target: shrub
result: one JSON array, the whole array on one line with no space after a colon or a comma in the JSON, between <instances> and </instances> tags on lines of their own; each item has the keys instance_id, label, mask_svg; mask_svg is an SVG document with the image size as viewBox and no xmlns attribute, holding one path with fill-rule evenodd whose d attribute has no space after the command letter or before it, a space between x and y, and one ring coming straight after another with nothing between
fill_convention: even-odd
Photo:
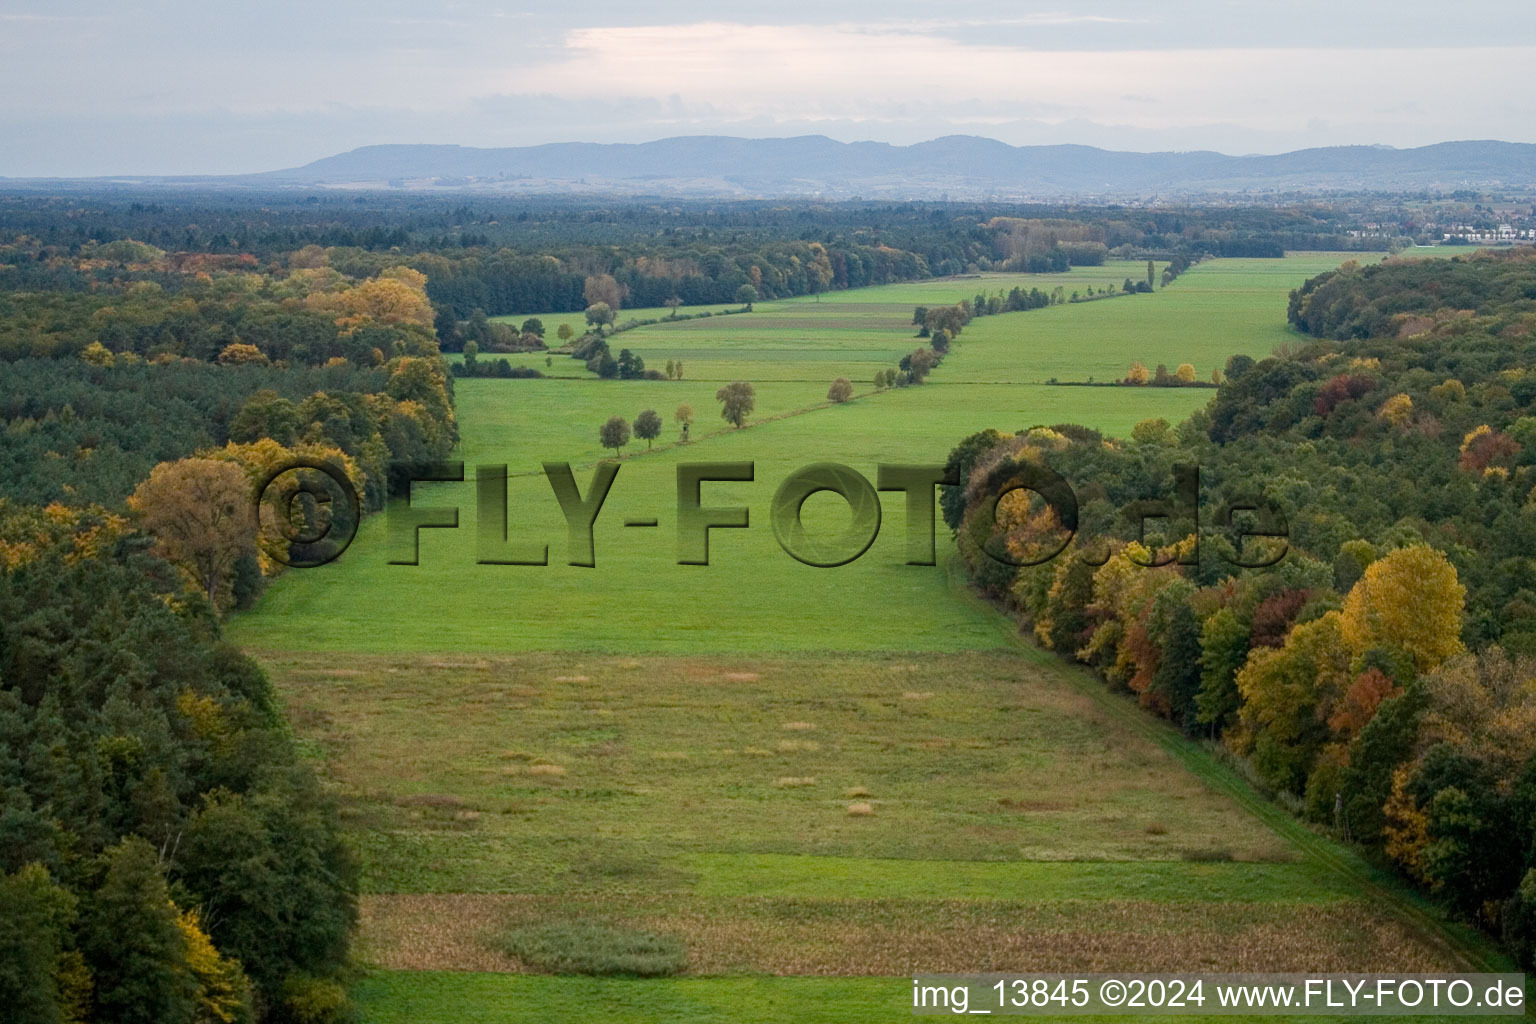
<instances>
[{"instance_id":1,"label":"shrub","mask_svg":"<svg viewBox=\"0 0 1536 1024\"><path fill-rule=\"evenodd\" d=\"M657 977L677 974L687 966L686 950L678 939L600 922L576 921L519 926L505 931L497 944L506 953L537 969L556 974L606 976Z\"/></svg>"},{"instance_id":2,"label":"shrub","mask_svg":"<svg viewBox=\"0 0 1536 1024\"><path fill-rule=\"evenodd\" d=\"M314 977L306 974L293 974L284 982L280 1004L274 1017L285 1024L344 1024L354 1019L353 1008L342 986L334 980Z\"/></svg>"}]
</instances>

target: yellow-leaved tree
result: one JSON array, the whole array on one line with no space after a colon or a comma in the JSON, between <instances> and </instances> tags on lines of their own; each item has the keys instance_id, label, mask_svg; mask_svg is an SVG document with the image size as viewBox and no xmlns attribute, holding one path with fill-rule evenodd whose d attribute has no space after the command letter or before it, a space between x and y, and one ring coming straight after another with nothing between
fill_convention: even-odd
<instances>
[{"instance_id":1,"label":"yellow-leaved tree","mask_svg":"<svg viewBox=\"0 0 1536 1024\"><path fill-rule=\"evenodd\" d=\"M1344 600L1342 631L1346 643L1357 657L1372 648L1385 647L1409 654L1419 672L1429 671L1463 649L1460 635L1465 589L1459 582L1455 568L1441 551L1422 545L1398 549L1371 563Z\"/></svg>"},{"instance_id":2,"label":"yellow-leaved tree","mask_svg":"<svg viewBox=\"0 0 1536 1024\"><path fill-rule=\"evenodd\" d=\"M1251 755L1256 769L1274 787L1300 793L1314 761L1330 737L1324 726L1350 683L1350 653L1343 638L1340 613L1331 610L1319 618L1293 627L1281 648L1255 647L1235 678L1241 698L1240 726L1231 739L1238 752Z\"/></svg>"},{"instance_id":3,"label":"yellow-leaved tree","mask_svg":"<svg viewBox=\"0 0 1536 1024\"><path fill-rule=\"evenodd\" d=\"M222 588L241 557L255 550L255 522L252 510L250 484L238 466L208 458L192 458L158 464L145 481L141 482L127 502L140 516L146 530L156 539L158 553L184 570L206 594L211 604L218 606Z\"/></svg>"},{"instance_id":4,"label":"yellow-leaved tree","mask_svg":"<svg viewBox=\"0 0 1536 1024\"><path fill-rule=\"evenodd\" d=\"M194 909L178 912L178 926L185 943L187 967L198 985L197 1002L199 1020L211 1024L242 1024L253 1019L250 985L238 961L221 955L201 926L198 912Z\"/></svg>"},{"instance_id":5,"label":"yellow-leaved tree","mask_svg":"<svg viewBox=\"0 0 1536 1024\"><path fill-rule=\"evenodd\" d=\"M1411 397L1403 393L1391 395L1382 405L1378 414L1385 421L1394 427L1401 428L1405 427L1411 423L1413 414L1413 405Z\"/></svg>"}]
</instances>

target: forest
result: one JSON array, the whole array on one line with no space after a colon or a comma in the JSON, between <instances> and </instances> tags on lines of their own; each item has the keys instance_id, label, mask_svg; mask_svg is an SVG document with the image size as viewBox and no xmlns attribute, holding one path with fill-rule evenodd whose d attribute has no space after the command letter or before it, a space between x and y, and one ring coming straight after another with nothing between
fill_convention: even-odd
<instances>
[{"instance_id":1,"label":"forest","mask_svg":"<svg viewBox=\"0 0 1536 1024\"><path fill-rule=\"evenodd\" d=\"M1466 919L1500 934L1527 965L1536 949L1536 688L1536 569L1536 274L1534 254L1520 249L1450 259L1398 260L1363 269L1353 263L1311 279L1290 298L1290 321L1316 339L1262 359L1234 356L1212 403L1181 424L1145 420L1123 441L1069 424L972 435L953 450L942 506L975 584L1014 611L1043 646L1086 665L1192 735L1212 737L1300 815L1375 852ZM1053 497L1045 468L1067 481L1077 500Z\"/></svg>"},{"instance_id":2,"label":"forest","mask_svg":"<svg viewBox=\"0 0 1536 1024\"><path fill-rule=\"evenodd\" d=\"M333 1019L346 1002L339 980L356 916L357 862L339 836L335 808L297 752L267 679L256 664L222 641L213 608L186 590L177 569L155 555L126 518L99 507L27 506L0 499L0 843L0 994L13 1021L304 1021Z\"/></svg>"},{"instance_id":3,"label":"forest","mask_svg":"<svg viewBox=\"0 0 1536 1024\"><path fill-rule=\"evenodd\" d=\"M13 236L7 257L40 271L0 278L0 353L0 735L0 942L0 995L10 1020L30 1022L321 1022L347 1019L349 947L357 919L358 862L339 834L337 808L302 758L264 671L223 639L221 614L251 602L282 565L258 547L250 511L252 483L299 457L342 465L366 512L381 508L405 463L441 460L457 441L450 376L438 350L423 275L397 264L342 273L314 249L260 269L252 259L175 255L135 241L89 242L68 255Z\"/></svg>"}]
</instances>

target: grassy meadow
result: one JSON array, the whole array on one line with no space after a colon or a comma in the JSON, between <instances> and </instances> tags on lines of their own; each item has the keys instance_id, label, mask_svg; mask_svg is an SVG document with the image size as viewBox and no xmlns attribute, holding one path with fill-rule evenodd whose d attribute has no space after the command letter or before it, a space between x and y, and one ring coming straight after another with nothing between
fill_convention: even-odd
<instances>
[{"instance_id":1,"label":"grassy meadow","mask_svg":"<svg viewBox=\"0 0 1536 1024\"><path fill-rule=\"evenodd\" d=\"M476 565L474 483L422 485L415 503L460 508L460 529L422 531L419 566L390 565L384 515L372 518L339 562L282 576L231 631L272 673L296 730L336 793L365 870L361 957L370 969L354 990L366 1021L892 1021L909 1017L911 971L1422 971L1504 966L1476 937L1444 924L1405 890L1264 800L1229 766L1081 672L1035 649L951 575L947 530L937 525L938 566L905 566L903 497L884 494L880 535L859 561L833 570L804 566L779 549L767 519L774 488L798 467L840 461L874 479L877 464L938 462L971 431L1074 421L1120 435L1144 417L1182 418L1212 396L1205 390L1052 387L1043 381L1117 378L1131 362L1193 362L1204 376L1234 351L1262 355L1291 337L1283 319L1288 291L1341 257L1310 253L1281 260L1211 261L1157 292L974 320L926 385L875 394L866 381L915 346L910 310L1014 286L1079 289L1142 276L1145 264L895 285L757 305L756 313L638 328L615 339L657 367L681 357L683 381L458 380L456 390L465 465L508 464L511 534L549 547L549 566ZM631 442L595 530L596 568L567 565L566 529L539 462L569 461L584 492L600 458L599 424L651 407L666 424L653 452ZM574 934L575 928L675 949L680 976L624 979L553 973L515 942L517 936ZM753 461L753 482L705 484L704 504L748 506L750 527L711 532L709 566L677 566L675 477L679 462ZM757 384L757 409L743 430L720 421L714 388L736 378ZM821 494L805 503L808 529L836 531L850 520L842 502ZM840 373L856 380L856 400L829 406L826 385ZM679 445L672 411L687 402L697 415L691 443Z\"/></svg>"},{"instance_id":2,"label":"grassy meadow","mask_svg":"<svg viewBox=\"0 0 1536 1024\"><path fill-rule=\"evenodd\" d=\"M758 408L740 431L718 418L717 382L693 378L693 360L683 381L459 380L456 389L467 477L481 464L509 466L509 535L550 546L548 567L476 565L474 485L423 485L417 502L459 507L460 529L422 531L418 566L389 565L385 517L370 519L345 559L324 568L285 575L234 628L241 642L257 648L382 652L556 650L662 652L890 649L982 650L1001 643L1000 620L952 586L945 567L905 566L905 510L900 495L887 495L879 537L862 559L833 571L801 565L779 548L766 518L775 488L794 471L816 461L845 463L874 481L878 464L942 462L955 441L977 430L1077 422L1123 436L1139 420L1161 416L1175 423L1211 398L1203 389L1062 388L1030 382L1035 372L1015 366L1026 335L1041 378L1087 379L1066 369L1071 359L1123 369L1134 359L1177 362L1181 352L1215 366L1217 351L1264 354L1289 337L1283 311L1289 289L1337 260L1314 254L1280 261L1215 261L1190 270L1165 291L975 319L926 385L877 393L859 376L853 403L827 404L826 387L842 368L820 361L813 377L791 354L813 337L834 354L846 340L834 330L779 329L775 359L806 380L757 379L749 374L758 357L720 362L721 380L754 380ZM569 461L584 490L603 451L597 429L610 415L633 417L646 407L659 411L665 426L655 451L633 441L595 528L596 568L567 565L564 520L539 467L542 461ZM915 347L909 308L1016 283L1082 280L1100 285L1125 276L1119 268L1085 268L1066 275L1002 275L886 286L770 304L842 324L850 308L907 310L857 330L883 339L892 358ZM711 531L710 566L676 565L676 465L710 461L753 461L754 482L706 484L704 503L748 507L749 529ZM708 324L715 349L729 349L737 335L761 334L757 317L778 315L760 303L760 313L636 329L619 336L655 366L669 349L648 347L650 336ZM840 500L820 494L805 504L806 522L836 532L849 521ZM680 446L673 411L685 403L695 411L692 442ZM656 518L656 529L625 527L630 518ZM379 600L393 609L387 628L379 619ZM1071 336L1055 341L1053 325Z\"/></svg>"}]
</instances>

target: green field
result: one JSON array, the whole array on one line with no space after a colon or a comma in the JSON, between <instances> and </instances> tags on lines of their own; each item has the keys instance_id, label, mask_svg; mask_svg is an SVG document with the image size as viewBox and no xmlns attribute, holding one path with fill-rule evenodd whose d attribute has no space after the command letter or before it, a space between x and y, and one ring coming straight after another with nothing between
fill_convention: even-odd
<instances>
[{"instance_id":1,"label":"green field","mask_svg":"<svg viewBox=\"0 0 1536 1024\"><path fill-rule=\"evenodd\" d=\"M1446 926L1407 892L1258 796L1231 768L1086 674L1036 650L953 576L941 523L936 567L905 566L903 498L884 494L880 536L858 562L830 570L802 565L780 550L766 517L775 487L799 466L842 461L873 479L879 463L940 462L957 439L980 428L1079 422L1119 435L1151 415L1179 420L1212 396L1209 390L1052 387L1035 381L1117 377L1132 360L1216 366L1235 351L1259 355L1292 338L1283 321L1287 291L1339 259L1312 253L1279 261L1216 261L1191 269L1166 291L974 320L927 384L826 404L826 383L839 372L864 380L914 346L909 310L1025 281L1049 289L1056 281L1020 275L924 282L763 304L752 314L640 328L618 336L652 365L683 358L684 381L461 380L455 385L465 464L508 464L512 535L549 545L550 566L475 565L474 483L420 486L416 504L460 507L460 529L422 531L419 566L388 565L385 516L373 517L338 563L281 577L231 631L272 673L296 729L337 794L364 865L363 961L373 968L355 991L366 1021L887 1021L909 1017L910 971L1426 970L1504 966L1476 937ZM538 974L501 942L511 929L590 923L680 941L687 963L681 978L628 980ZM584 490L599 458L598 424L651 407L667 422L655 452L631 445L596 527L596 568L568 566L564 523L538 463L569 460ZM677 565L675 470L694 461L753 461L754 482L705 484L705 504L749 506L751 527L712 533L709 566ZM757 383L758 411L741 431L717 419L713 375ZM808 529L836 531L850 518L841 502L822 494L805 503ZM1128 276L1109 266L1065 274L1067 290ZM671 411L685 402L698 414L691 444L677 444ZM655 517L659 527L625 527L625 519Z\"/></svg>"},{"instance_id":2,"label":"green field","mask_svg":"<svg viewBox=\"0 0 1536 1024\"><path fill-rule=\"evenodd\" d=\"M1285 338L1284 305L1289 289L1330 264L1333 257L1310 255L1281 261L1216 261L1192 269L1165 291L978 319L964 332L951 355L923 386L877 393L861 383L851 404L829 407L824 398L833 369L819 362L816 378L757 381L757 410L749 427L738 431L719 420L712 381L460 380L456 386L467 474L479 463L509 466L509 533L549 545L551 565L541 567L476 565L474 484L422 486L417 501L460 508L460 529L423 531L418 566L389 565L384 517L372 518L344 559L326 568L285 575L233 629L241 642L256 648L386 652L556 650L650 652L890 649L963 650L996 646L1000 636L997 616L956 594L945 568L905 565L905 511L900 495L887 495L879 537L860 560L832 571L801 565L780 549L766 519L773 492L790 473L813 462L847 463L873 481L878 463L942 462L956 440L977 430L1077 421L1122 436L1140 419L1162 416L1174 423L1210 399L1210 390L1065 388L1021 382L1013 331L1043 339L1031 349L1063 379L1072 359L1124 369L1134 358L1157 360L1165 344L1186 352L1246 351L1262 355ZM596 431L606 418L656 408L664 419L663 443L677 439L671 412L685 402L695 409L694 441L626 458L595 529L596 569L566 565L565 525L539 463L568 460L584 489L603 452ZM752 461L754 482L706 484L705 503L748 507L751 527L713 532L708 567L676 564L676 464L683 462ZM901 308L980 285L968 279L839 292L837 303L807 299L775 304L843 322L848 308L881 309L903 295ZM806 521L837 532L848 518L838 499L820 494L806 503ZM908 324L875 330L896 353L916 346ZM738 334L755 334L756 313L700 322ZM645 338L681 329L657 325L622 335L653 363ZM785 328L778 335L785 367L805 366L789 357L804 332ZM748 364L726 361L724 379L749 379ZM657 518L656 529L625 528L625 518ZM379 601L395 609L387 628L379 622ZM844 340L831 332L821 347L834 352ZM1058 342L1039 325L1064 325ZM1258 340L1238 343L1246 324ZM1097 334L1072 325L1091 320Z\"/></svg>"}]
</instances>

